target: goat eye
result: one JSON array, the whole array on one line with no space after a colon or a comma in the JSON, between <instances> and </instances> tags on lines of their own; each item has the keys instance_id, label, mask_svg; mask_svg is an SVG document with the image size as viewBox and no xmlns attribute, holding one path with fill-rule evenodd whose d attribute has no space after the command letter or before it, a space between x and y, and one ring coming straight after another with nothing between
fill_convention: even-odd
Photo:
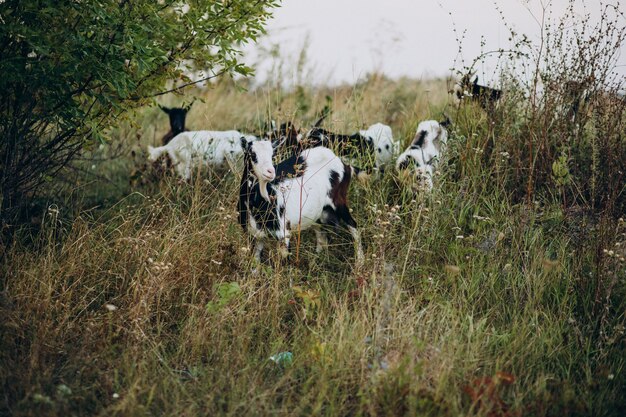
<instances>
[{"instance_id":1,"label":"goat eye","mask_svg":"<svg viewBox=\"0 0 626 417\"><path fill-rule=\"evenodd\" d=\"M389 150L389 144L386 144L385 147L386 150Z\"/></svg>"},{"instance_id":2,"label":"goat eye","mask_svg":"<svg viewBox=\"0 0 626 417\"><path fill-rule=\"evenodd\" d=\"M377 148L377 150L380 154L382 151L382 150L379 146L379 148Z\"/></svg>"}]
</instances>

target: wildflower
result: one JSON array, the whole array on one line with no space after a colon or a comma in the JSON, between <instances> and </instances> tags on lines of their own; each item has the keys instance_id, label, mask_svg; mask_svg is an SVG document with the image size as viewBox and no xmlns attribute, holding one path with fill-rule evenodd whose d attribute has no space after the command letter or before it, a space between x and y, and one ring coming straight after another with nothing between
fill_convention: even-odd
<instances>
[{"instance_id":1,"label":"wildflower","mask_svg":"<svg viewBox=\"0 0 626 417\"><path fill-rule=\"evenodd\" d=\"M105 304L104 306L109 312L113 312L117 310L118 308L118 307L112 304Z\"/></svg>"}]
</instances>

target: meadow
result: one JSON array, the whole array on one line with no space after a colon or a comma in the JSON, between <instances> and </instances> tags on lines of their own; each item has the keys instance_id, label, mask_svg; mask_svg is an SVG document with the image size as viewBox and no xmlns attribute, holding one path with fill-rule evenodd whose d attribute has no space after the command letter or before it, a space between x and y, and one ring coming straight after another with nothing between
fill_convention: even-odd
<instances>
[{"instance_id":1,"label":"meadow","mask_svg":"<svg viewBox=\"0 0 626 417\"><path fill-rule=\"evenodd\" d=\"M45 209L21 234L2 262L3 290L0 294L0 415L25 416L367 415L498 416L555 415L622 415L626 409L625 287L626 283L623 162L624 154L623 108L611 110L610 125L594 107L583 130L544 128L549 110L532 113L512 94L489 113L472 103L459 104L448 91L454 83L446 80L389 80L375 73L358 85L333 88L311 87L242 89L228 80L198 92L187 121L187 128L258 130L268 115L307 128L331 98L332 114L324 123L330 129L349 132L378 121L390 124L403 149L411 141L418 121L449 115L452 120L447 158L432 193L415 193L400 184L393 168L363 184L355 181L350 188L350 202L364 239L365 265L355 269L349 234L334 233L328 251L316 255L314 233L301 233L292 261L280 263L275 250L255 275L249 240L238 225L236 208L239 173L199 172L191 183L182 183L173 176L155 179L144 165L146 145L157 143L168 129L166 116L155 106L141 109L109 134L111 141L87 154L84 161L51 186L50 196L38 203ZM574 143L564 168L557 163L565 145ZM166 105L191 101L191 95L163 101ZM591 139L603 128L607 143ZM592 162L601 154L602 165Z\"/></svg>"}]
</instances>

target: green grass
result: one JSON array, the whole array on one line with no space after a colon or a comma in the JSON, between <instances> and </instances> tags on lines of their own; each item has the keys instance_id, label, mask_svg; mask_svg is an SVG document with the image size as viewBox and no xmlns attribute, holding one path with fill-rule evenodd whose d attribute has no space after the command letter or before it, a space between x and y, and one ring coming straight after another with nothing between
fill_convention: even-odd
<instances>
[{"instance_id":1,"label":"green grass","mask_svg":"<svg viewBox=\"0 0 626 417\"><path fill-rule=\"evenodd\" d=\"M16 244L4 262L0 305L0 414L18 416L115 415L210 416L304 415L432 416L621 415L624 409L626 347L624 336L625 263L619 259L626 243L624 222L597 212L573 212L550 183L540 184L531 204L515 195L521 160L516 147L524 130L506 118L494 131L482 110L470 106L457 110L442 82L390 81L377 77L362 86L305 91L312 103L308 114L297 113L296 95L278 91L244 93L225 83L203 94L204 103L195 103L188 122L189 128L255 128L267 110L306 127L329 93L333 95L335 112L325 126L348 131L376 121L390 122L397 137L407 144L420 120L439 117L444 108L455 120L448 163L431 195L416 195L400 185L392 169L366 184L351 184L350 203L363 234L366 263L361 269L353 268L352 246L348 234L334 232L328 252L316 255L314 235L304 232L296 261L280 264L273 249L267 264L255 275L249 242L236 221L238 174L222 176L205 174L190 185L167 179L158 184L130 185L128 177L135 164L130 154L156 142L166 130L166 117L155 108L145 109L132 124L112 133L113 145L121 140L130 151L121 158L98 164L97 171L111 181L90 183L63 207L59 216L50 210L40 219L41 231L27 244ZM293 364L277 365L268 357L282 351L293 352ZM219 284L237 283L240 290L220 295ZM487 148L489 137L498 139L488 161L480 150ZM485 395L472 397L483 386ZM498 155L510 151L510 160Z\"/></svg>"}]
</instances>

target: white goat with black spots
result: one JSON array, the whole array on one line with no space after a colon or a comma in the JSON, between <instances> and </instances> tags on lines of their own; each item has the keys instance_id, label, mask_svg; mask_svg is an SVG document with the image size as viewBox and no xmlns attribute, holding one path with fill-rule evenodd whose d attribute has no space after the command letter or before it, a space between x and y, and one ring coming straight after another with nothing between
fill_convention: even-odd
<instances>
[{"instance_id":1,"label":"white goat with black spots","mask_svg":"<svg viewBox=\"0 0 626 417\"><path fill-rule=\"evenodd\" d=\"M396 169L400 174L411 178L414 176L419 187L424 189L431 190L433 186L433 175L437 167L441 154L445 151L448 135L447 128L450 124L450 120L446 118L444 122L438 122L434 120L429 120L421 122L417 127L416 134L411 144L396 160Z\"/></svg>"},{"instance_id":2,"label":"white goat with black spots","mask_svg":"<svg viewBox=\"0 0 626 417\"><path fill-rule=\"evenodd\" d=\"M321 251L327 244L327 239L321 225L345 225L354 239L356 260L359 264L364 260L359 233L356 222L351 215L347 203L347 194L352 175L360 175L358 170L344 163L330 149L320 146L303 150L274 167L272 160L274 146L269 140L251 141L241 137L241 146L244 151L244 167L241 181L238 207L240 226L255 239L255 258L260 261L265 242L272 239L284 242L283 256L288 256L291 232L314 228L317 236L317 252Z\"/></svg>"}]
</instances>

